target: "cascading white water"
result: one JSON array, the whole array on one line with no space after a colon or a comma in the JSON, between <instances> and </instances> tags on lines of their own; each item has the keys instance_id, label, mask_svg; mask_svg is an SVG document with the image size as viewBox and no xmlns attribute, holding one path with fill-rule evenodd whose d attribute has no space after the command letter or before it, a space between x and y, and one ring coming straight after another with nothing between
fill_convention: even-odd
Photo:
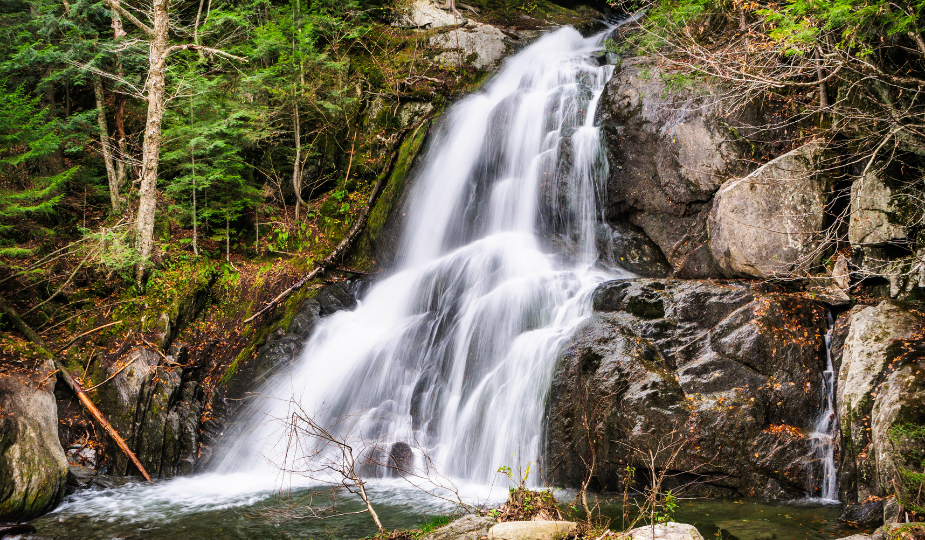
<instances>
[{"instance_id":1,"label":"cascading white water","mask_svg":"<svg viewBox=\"0 0 925 540\"><path fill-rule=\"evenodd\" d=\"M834 329L834 322L831 312L827 313L829 327L825 337L826 360L827 364L823 376L823 395L825 407L818 418L809 439L812 446L812 458L817 467L821 467L822 479L821 486L811 486L811 491L815 493L818 488L819 499L826 502L838 502L837 475L835 460L835 437L837 426L837 419L834 407L834 370L831 352L831 347Z\"/></svg>"},{"instance_id":2,"label":"cascading white water","mask_svg":"<svg viewBox=\"0 0 925 540\"><path fill-rule=\"evenodd\" d=\"M597 205L607 172L599 130L593 123L595 107L613 66L601 66L591 56L602 47L603 34L585 39L573 28L564 28L546 36L508 60L484 90L456 104L441 123L417 171L398 261L391 274L371 287L354 311L337 313L322 322L294 365L271 379L239 425L246 426L220 463L220 472L272 470L281 463L296 467L299 450L280 440L280 423L296 404L339 436L390 444L403 441L424 449L441 474L477 483L490 483L500 465L523 466L541 460L544 408L556 358L576 325L590 313L590 295L599 282L629 273L595 267L594 226L598 218Z\"/></svg>"}]
</instances>

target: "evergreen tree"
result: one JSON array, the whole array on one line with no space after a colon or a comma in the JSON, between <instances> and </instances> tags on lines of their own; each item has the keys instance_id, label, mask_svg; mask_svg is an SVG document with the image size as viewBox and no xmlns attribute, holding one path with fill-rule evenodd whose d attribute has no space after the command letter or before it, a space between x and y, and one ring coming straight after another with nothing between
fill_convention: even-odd
<instances>
[{"instance_id":1,"label":"evergreen tree","mask_svg":"<svg viewBox=\"0 0 925 540\"><path fill-rule=\"evenodd\" d=\"M77 166L52 174L44 174L41 162L60 149L59 122L50 118L47 109L39 109L39 97L29 97L20 86L14 90L2 89L0 93L0 256L27 256L33 250L16 245L28 239L28 234L38 227L30 224L30 218L50 215L61 198L64 184L76 172Z\"/></svg>"}]
</instances>

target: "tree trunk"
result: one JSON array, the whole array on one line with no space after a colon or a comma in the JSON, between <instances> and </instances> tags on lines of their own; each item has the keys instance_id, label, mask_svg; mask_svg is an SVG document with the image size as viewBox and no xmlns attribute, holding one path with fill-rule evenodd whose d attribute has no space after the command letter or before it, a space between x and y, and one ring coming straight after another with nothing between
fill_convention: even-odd
<instances>
[{"instance_id":1,"label":"tree trunk","mask_svg":"<svg viewBox=\"0 0 925 540\"><path fill-rule=\"evenodd\" d=\"M120 187L113 162L111 151L111 144L107 125L102 78L98 75L94 75L93 80L97 111L97 119L99 127L102 150L103 157L109 183L111 204L113 213L118 214L121 209Z\"/></svg>"},{"instance_id":2,"label":"tree trunk","mask_svg":"<svg viewBox=\"0 0 925 540\"><path fill-rule=\"evenodd\" d=\"M301 194L302 190L301 155L301 141L299 111L296 96L294 96L294 107L293 111L295 139L295 155L293 177L293 188L296 196L295 209L295 219L299 222L300 204L302 200Z\"/></svg>"},{"instance_id":3,"label":"tree trunk","mask_svg":"<svg viewBox=\"0 0 925 540\"><path fill-rule=\"evenodd\" d=\"M197 211L196 177L195 168L195 157L191 153L193 179L192 200L192 214L193 234L192 243L194 255L198 256L198 249L197 245L198 229L197 224L198 220Z\"/></svg>"},{"instance_id":4,"label":"tree trunk","mask_svg":"<svg viewBox=\"0 0 925 540\"><path fill-rule=\"evenodd\" d=\"M121 187L125 185L127 176L125 164L126 156L126 145L124 124L125 110L125 100L123 96L117 92L114 93L115 103L115 115L116 135L118 148L118 152L115 159L116 165L116 184ZM127 35L123 27L121 17L114 8L111 12L112 27L114 32L114 39L117 41ZM116 52L116 60L115 71L117 75L122 76L121 54ZM113 0L114 3L118 4L118 0Z\"/></svg>"},{"instance_id":5,"label":"tree trunk","mask_svg":"<svg viewBox=\"0 0 925 540\"><path fill-rule=\"evenodd\" d=\"M168 15L167 0L153 0L153 31L149 51L149 66L146 87L146 96L148 103L147 118L143 146L142 169L139 193L139 202L137 218L137 232L136 249L139 255L139 261L136 267L136 281L139 287L144 287L148 264L153 251L159 153L161 141L161 127L165 103L165 72L169 22Z\"/></svg>"},{"instance_id":6,"label":"tree trunk","mask_svg":"<svg viewBox=\"0 0 925 540\"><path fill-rule=\"evenodd\" d=\"M821 52L817 47L816 54L816 59L817 77L820 82L818 87L819 101L819 106L823 109L827 108L829 104L828 99L828 94L827 85L825 81L825 74L822 65L822 57Z\"/></svg>"}]
</instances>

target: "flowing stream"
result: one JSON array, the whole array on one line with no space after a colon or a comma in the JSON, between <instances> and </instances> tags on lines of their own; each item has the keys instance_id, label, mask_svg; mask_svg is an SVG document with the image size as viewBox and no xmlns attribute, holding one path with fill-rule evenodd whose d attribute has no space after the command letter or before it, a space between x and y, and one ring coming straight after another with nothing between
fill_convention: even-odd
<instances>
[{"instance_id":1,"label":"flowing stream","mask_svg":"<svg viewBox=\"0 0 925 540\"><path fill-rule=\"evenodd\" d=\"M631 274L599 264L593 236L608 169L600 134L593 121L597 102L614 69L595 60L605 34L585 38L570 27L549 34L507 60L498 74L480 91L455 104L443 117L415 171L404 232L395 266L366 291L355 310L324 318L294 364L271 378L235 424L211 473L100 492L81 492L35 524L53 537L227 538L354 538L373 532L368 516L359 515L329 522L274 520L274 491L291 487L292 502L311 495L317 484L338 479L317 468L330 455L302 431L292 431L293 418L309 418L337 439L346 440L364 457L379 458L377 468L362 473L382 478L369 486L387 528L419 525L424 515L446 513L452 506L411 487L390 468L397 452L413 462L414 469L445 479L443 496L451 497L455 485L467 501L503 500L507 492L497 473L499 466L542 467L544 408L556 359L575 327L590 314L590 296L598 283ZM827 374L828 409L816 431L829 435L833 426L822 422L831 416L831 376ZM822 498L834 497L834 462L823 487ZM359 501L346 497L344 510L360 510Z\"/></svg>"}]
</instances>

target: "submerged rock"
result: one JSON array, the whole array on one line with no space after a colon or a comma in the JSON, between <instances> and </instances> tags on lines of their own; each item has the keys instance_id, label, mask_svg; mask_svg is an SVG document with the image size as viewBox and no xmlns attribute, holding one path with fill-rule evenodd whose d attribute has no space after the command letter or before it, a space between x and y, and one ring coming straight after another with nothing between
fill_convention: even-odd
<instances>
[{"instance_id":1,"label":"submerged rock","mask_svg":"<svg viewBox=\"0 0 925 540\"><path fill-rule=\"evenodd\" d=\"M66 457L57 436L57 407L52 389L54 368L49 362L44 371L52 374L51 379L39 382L30 381L15 374L4 374L0 379L0 521L15 521L28 520L38 516L54 507L64 495L68 469Z\"/></svg>"},{"instance_id":2,"label":"submerged rock","mask_svg":"<svg viewBox=\"0 0 925 540\"><path fill-rule=\"evenodd\" d=\"M547 469L556 485L578 485L586 473L583 463L591 458L585 425L597 426L595 486L613 490L622 485L625 467L631 462L642 472L639 452L656 451L660 446L683 445L675 461L668 461L670 452L661 452L658 466L678 474L670 479L668 489L691 483L687 490L704 496L790 498L803 496L816 468L810 462L811 442L803 433L812 427L822 407L822 372L825 367L825 308L804 298L781 294L754 284L642 279L603 283L593 295L594 313L577 329L557 365L549 398Z\"/></svg>"},{"instance_id":3,"label":"submerged rock","mask_svg":"<svg viewBox=\"0 0 925 540\"><path fill-rule=\"evenodd\" d=\"M878 525L883 522L883 499L877 499L863 503L847 504L838 521L841 521L859 525L873 526Z\"/></svg>"}]
</instances>

